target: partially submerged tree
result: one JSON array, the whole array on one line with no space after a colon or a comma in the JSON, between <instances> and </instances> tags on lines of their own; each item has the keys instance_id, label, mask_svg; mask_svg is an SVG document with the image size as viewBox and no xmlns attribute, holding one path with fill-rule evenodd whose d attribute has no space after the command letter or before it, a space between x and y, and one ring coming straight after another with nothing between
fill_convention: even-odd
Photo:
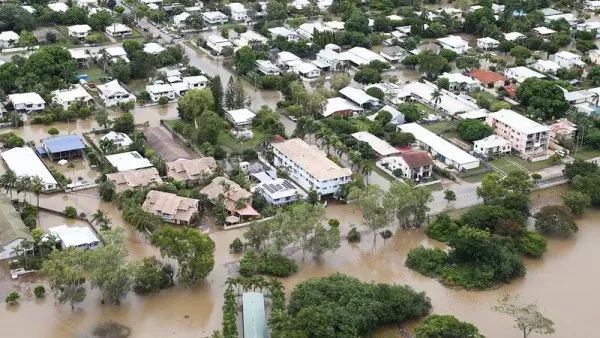
<instances>
[{"instance_id":1,"label":"partially submerged tree","mask_svg":"<svg viewBox=\"0 0 600 338\"><path fill-rule=\"evenodd\" d=\"M350 192L348 196L348 200L353 201L361 212L364 220L367 227L373 231L373 244L375 245L377 237L377 231L389 225L390 217L390 213L387 207L383 203L383 198L384 192L379 186L373 185L369 185L363 189L355 187Z\"/></svg>"},{"instance_id":2,"label":"partially submerged tree","mask_svg":"<svg viewBox=\"0 0 600 338\"><path fill-rule=\"evenodd\" d=\"M538 309L537 304L529 304L521 305L517 303L518 296L513 298L508 295L499 300L497 305L493 307L494 310L508 315L514 318L515 322L515 328L519 329L523 334L523 338L527 338L532 333L536 333L542 335L550 335L554 333L554 322L550 319L544 316Z\"/></svg>"}]
</instances>

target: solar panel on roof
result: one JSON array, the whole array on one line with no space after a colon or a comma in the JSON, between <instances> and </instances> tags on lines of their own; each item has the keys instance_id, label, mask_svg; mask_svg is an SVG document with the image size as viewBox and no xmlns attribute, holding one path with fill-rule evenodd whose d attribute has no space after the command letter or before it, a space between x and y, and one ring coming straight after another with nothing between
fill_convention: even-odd
<instances>
[{"instance_id":1,"label":"solar panel on roof","mask_svg":"<svg viewBox=\"0 0 600 338\"><path fill-rule=\"evenodd\" d=\"M284 187L288 188L289 189L294 189L294 186L288 181L283 181L282 183Z\"/></svg>"}]
</instances>

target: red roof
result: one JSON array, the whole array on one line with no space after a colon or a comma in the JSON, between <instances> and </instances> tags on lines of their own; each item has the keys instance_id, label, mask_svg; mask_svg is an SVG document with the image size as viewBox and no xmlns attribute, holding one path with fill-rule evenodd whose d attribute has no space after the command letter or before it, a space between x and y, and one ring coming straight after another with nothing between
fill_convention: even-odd
<instances>
[{"instance_id":1,"label":"red roof","mask_svg":"<svg viewBox=\"0 0 600 338\"><path fill-rule=\"evenodd\" d=\"M502 81L504 82L508 81L508 78L500 74L490 71L480 69L476 69L472 71L471 70L470 76L475 79L483 83L494 83Z\"/></svg>"},{"instance_id":2,"label":"red roof","mask_svg":"<svg viewBox=\"0 0 600 338\"><path fill-rule=\"evenodd\" d=\"M274 142L280 143L278 142L284 142L285 140L281 135L277 134L275 135L274 136Z\"/></svg>"},{"instance_id":3,"label":"red roof","mask_svg":"<svg viewBox=\"0 0 600 338\"><path fill-rule=\"evenodd\" d=\"M404 161L408 166L410 168L417 168L429 165L433 165L433 162L428 153L424 151L412 151L414 152L403 153L399 155Z\"/></svg>"},{"instance_id":4,"label":"red roof","mask_svg":"<svg viewBox=\"0 0 600 338\"><path fill-rule=\"evenodd\" d=\"M410 152L412 151L412 147L410 146L397 146L399 147L394 147L401 153L405 153Z\"/></svg>"},{"instance_id":5,"label":"red roof","mask_svg":"<svg viewBox=\"0 0 600 338\"><path fill-rule=\"evenodd\" d=\"M504 90L507 92L510 97L516 97L516 92L517 86L515 84L511 84L507 86L504 86Z\"/></svg>"}]
</instances>

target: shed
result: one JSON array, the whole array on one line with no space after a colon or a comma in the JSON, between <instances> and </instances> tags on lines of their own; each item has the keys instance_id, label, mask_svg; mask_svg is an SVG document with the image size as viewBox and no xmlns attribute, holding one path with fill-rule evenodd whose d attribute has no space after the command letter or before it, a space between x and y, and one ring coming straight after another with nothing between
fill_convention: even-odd
<instances>
[{"instance_id":1,"label":"shed","mask_svg":"<svg viewBox=\"0 0 600 338\"><path fill-rule=\"evenodd\" d=\"M80 137L76 135L64 135L42 140L42 146L50 159L52 160L69 159L74 157L83 156L83 151L86 147Z\"/></svg>"},{"instance_id":2,"label":"shed","mask_svg":"<svg viewBox=\"0 0 600 338\"><path fill-rule=\"evenodd\" d=\"M254 292L247 292L243 294L243 318L244 338L267 338L266 312L265 314L264 296L262 293Z\"/></svg>"}]
</instances>

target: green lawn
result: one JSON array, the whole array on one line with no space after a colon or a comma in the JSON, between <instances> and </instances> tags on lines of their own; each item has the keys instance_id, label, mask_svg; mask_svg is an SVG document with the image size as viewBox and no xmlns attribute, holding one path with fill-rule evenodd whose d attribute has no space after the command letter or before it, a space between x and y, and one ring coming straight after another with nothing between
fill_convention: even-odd
<instances>
[{"instance_id":1,"label":"green lawn","mask_svg":"<svg viewBox=\"0 0 600 338\"><path fill-rule=\"evenodd\" d=\"M456 122L449 120L445 120L441 121L429 124L423 124L422 126L426 129L437 134L438 133L454 131L457 125Z\"/></svg>"},{"instance_id":2,"label":"green lawn","mask_svg":"<svg viewBox=\"0 0 600 338\"><path fill-rule=\"evenodd\" d=\"M361 119L354 119L353 121L358 130L363 131L368 131L369 129L369 125L370 123Z\"/></svg>"},{"instance_id":3,"label":"green lawn","mask_svg":"<svg viewBox=\"0 0 600 338\"><path fill-rule=\"evenodd\" d=\"M444 189L443 185L439 182L434 184L422 187L424 189L426 189L432 192L435 191L439 191Z\"/></svg>"},{"instance_id":4,"label":"green lawn","mask_svg":"<svg viewBox=\"0 0 600 338\"><path fill-rule=\"evenodd\" d=\"M129 90L136 94L138 94L143 91L145 91L146 84L146 79L134 79L127 83L127 88L128 86Z\"/></svg>"},{"instance_id":5,"label":"green lawn","mask_svg":"<svg viewBox=\"0 0 600 338\"><path fill-rule=\"evenodd\" d=\"M571 152L571 155L573 158L586 160L598 157L600 157L600 150L596 149L587 149L579 151L578 151L576 155L575 152Z\"/></svg>"},{"instance_id":6,"label":"green lawn","mask_svg":"<svg viewBox=\"0 0 600 338\"><path fill-rule=\"evenodd\" d=\"M514 171L523 171L522 169L516 166L505 158L501 158L490 161L489 164L507 174Z\"/></svg>"},{"instance_id":7,"label":"green lawn","mask_svg":"<svg viewBox=\"0 0 600 338\"><path fill-rule=\"evenodd\" d=\"M101 78L103 78L107 76L101 68L95 65L89 68L82 68L78 70L78 74L87 74L88 76L88 82L99 82Z\"/></svg>"},{"instance_id":8,"label":"green lawn","mask_svg":"<svg viewBox=\"0 0 600 338\"><path fill-rule=\"evenodd\" d=\"M264 136L261 132L253 130L254 134L254 138L250 140L246 140L240 141L236 140L229 132L224 130L219 135L217 139L217 144L221 146L229 149L235 152L241 152L247 149L251 149L255 150L256 146Z\"/></svg>"},{"instance_id":9,"label":"green lawn","mask_svg":"<svg viewBox=\"0 0 600 338\"><path fill-rule=\"evenodd\" d=\"M563 162L559 161L556 162L550 159L545 160L536 162L529 162L522 159L516 156L510 156L510 159L516 163L524 167L533 172L541 170L550 167L559 165Z\"/></svg>"},{"instance_id":10,"label":"green lawn","mask_svg":"<svg viewBox=\"0 0 600 338\"><path fill-rule=\"evenodd\" d=\"M489 172L483 173L466 177L461 178L462 180L470 183L474 183L481 182L486 175L491 173L495 171L491 171Z\"/></svg>"},{"instance_id":11,"label":"green lawn","mask_svg":"<svg viewBox=\"0 0 600 338\"><path fill-rule=\"evenodd\" d=\"M430 114L432 114L435 112L431 108L421 103L417 102L413 104L419 108L419 110L422 110Z\"/></svg>"}]
</instances>

